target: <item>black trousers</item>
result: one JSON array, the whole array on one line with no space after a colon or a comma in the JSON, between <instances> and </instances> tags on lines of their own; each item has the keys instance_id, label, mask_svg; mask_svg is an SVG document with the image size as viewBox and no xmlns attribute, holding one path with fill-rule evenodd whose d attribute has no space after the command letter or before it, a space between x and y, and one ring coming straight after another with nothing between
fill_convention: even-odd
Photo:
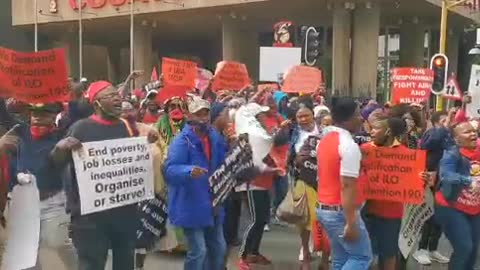
<instances>
[{"instance_id":1,"label":"black trousers","mask_svg":"<svg viewBox=\"0 0 480 270\"><path fill-rule=\"evenodd\" d=\"M137 205L131 205L83 216L78 216L72 217L71 225L72 233L72 239L78 255L79 265L79 270L104 270L107 259L108 250L112 248L113 261L112 270L130 270L134 269L135 256L136 234L139 224L137 209Z\"/></svg>"},{"instance_id":2,"label":"black trousers","mask_svg":"<svg viewBox=\"0 0 480 270\"><path fill-rule=\"evenodd\" d=\"M421 237L419 243L419 249L423 249L431 251L436 251L438 247L439 240L441 236L442 232L441 227L437 224L436 223L433 217L432 217L428 220L427 220L422 229Z\"/></svg>"},{"instance_id":3,"label":"black trousers","mask_svg":"<svg viewBox=\"0 0 480 270\"><path fill-rule=\"evenodd\" d=\"M233 192L226 201L225 205L225 209L224 234L227 245L232 246L238 239L238 234L240 218L241 216L242 198L241 194L237 192Z\"/></svg>"},{"instance_id":4,"label":"black trousers","mask_svg":"<svg viewBox=\"0 0 480 270\"><path fill-rule=\"evenodd\" d=\"M245 232L242 245L240 249L240 254L241 258L245 258L249 255L258 255L260 254L259 250L264 231L264 226L268 223L270 216L270 194L268 190L246 190L248 204L251 218L251 224L247 228Z\"/></svg>"}]
</instances>

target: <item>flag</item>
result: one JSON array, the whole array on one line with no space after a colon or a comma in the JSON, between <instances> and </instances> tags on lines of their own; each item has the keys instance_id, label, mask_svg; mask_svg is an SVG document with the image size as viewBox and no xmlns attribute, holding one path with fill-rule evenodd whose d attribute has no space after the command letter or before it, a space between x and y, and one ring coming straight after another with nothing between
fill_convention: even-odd
<instances>
[{"instance_id":1,"label":"flag","mask_svg":"<svg viewBox=\"0 0 480 270\"><path fill-rule=\"evenodd\" d=\"M158 81L159 77L158 79L158 75L156 67L153 67L153 69L151 75L151 81Z\"/></svg>"}]
</instances>

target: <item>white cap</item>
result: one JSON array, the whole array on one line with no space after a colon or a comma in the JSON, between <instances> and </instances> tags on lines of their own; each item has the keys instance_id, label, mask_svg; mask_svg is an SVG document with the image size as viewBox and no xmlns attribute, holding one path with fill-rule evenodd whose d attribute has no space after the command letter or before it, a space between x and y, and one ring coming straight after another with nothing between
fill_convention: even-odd
<instances>
[{"instance_id":1,"label":"white cap","mask_svg":"<svg viewBox=\"0 0 480 270\"><path fill-rule=\"evenodd\" d=\"M245 107L246 111L249 115L256 116L261 113L263 112L264 113L269 111L270 109L270 107L266 106L262 106L256 103L248 103Z\"/></svg>"}]
</instances>

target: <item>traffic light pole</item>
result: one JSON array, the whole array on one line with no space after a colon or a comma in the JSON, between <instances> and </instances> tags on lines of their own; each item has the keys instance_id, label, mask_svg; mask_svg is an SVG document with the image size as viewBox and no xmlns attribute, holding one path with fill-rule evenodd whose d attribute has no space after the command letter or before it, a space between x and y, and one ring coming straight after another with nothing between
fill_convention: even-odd
<instances>
[{"instance_id":1,"label":"traffic light pole","mask_svg":"<svg viewBox=\"0 0 480 270\"><path fill-rule=\"evenodd\" d=\"M469 0L458 0L454 1L446 0L442 0L441 20L440 29L440 36L439 53L444 54L446 54L447 34L448 14L448 10L464 3L468 1ZM442 111L443 109L443 99L442 95L437 95L436 98L436 110L438 111Z\"/></svg>"}]
</instances>

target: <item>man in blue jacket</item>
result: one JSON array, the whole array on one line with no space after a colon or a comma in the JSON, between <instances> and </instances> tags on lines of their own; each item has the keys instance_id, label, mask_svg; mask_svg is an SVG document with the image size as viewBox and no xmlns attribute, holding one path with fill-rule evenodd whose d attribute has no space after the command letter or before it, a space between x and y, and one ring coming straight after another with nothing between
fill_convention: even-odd
<instances>
[{"instance_id":1,"label":"man in blue jacket","mask_svg":"<svg viewBox=\"0 0 480 270\"><path fill-rule=\"evenodd\" d=\"M223 209L212 208L212 195L210 191L209 180L210 175L223 163L227 150L227 145L222 135L210 126L210 104L205 100L195 96L189 97L188 108L189 114L187 124L181 133L177 135L169 147L168 156L164 166L164 173L168 188L169 217L173 225L183 228L189 249L186 257L184 270L223 270L226 247L223 231Z\"/></svg>"}]
</instances>

